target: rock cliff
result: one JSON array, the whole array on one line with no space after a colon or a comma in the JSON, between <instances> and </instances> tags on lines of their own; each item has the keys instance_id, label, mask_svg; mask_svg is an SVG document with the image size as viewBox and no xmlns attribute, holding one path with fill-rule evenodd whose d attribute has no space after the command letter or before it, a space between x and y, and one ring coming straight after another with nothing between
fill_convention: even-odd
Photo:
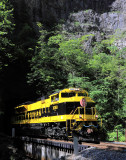
<instances>
[{"instance_id":1,"label":"rock cliff","mask_svg":"<svg viewBox=\"0 0 126 160\"><path fill-rule=\"evenodd\" d=\"M21 18L20 17L21 13L21 10L25 9L29 17L30 22L35 26L37 21L39 21L45 24L50 27L55 23L60 23L60 20L65 20L64 29L70 32L78 32L81 34L87 34L90 32L95 34L96 36L97 34L96 39L100 39L100 32L104 33L105 36L113 33L114 34L117 30L121 30L121 33L126 31L126 0L21 0L15 1L17 0L11 0L14 4L17 13L17 17ZM121 45L126 46L125 38L123 36L123 39L116 45L123 46Z\"/></svg>"}]
</instances>

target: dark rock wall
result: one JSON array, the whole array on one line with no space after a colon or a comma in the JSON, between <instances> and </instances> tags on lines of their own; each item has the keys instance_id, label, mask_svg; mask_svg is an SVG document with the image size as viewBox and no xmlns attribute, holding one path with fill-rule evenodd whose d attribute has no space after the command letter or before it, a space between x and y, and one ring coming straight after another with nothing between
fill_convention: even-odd
<instances>
[{"instance_id":1,"label":"dark rock wall","mask_svg":"<svg viewBox=\"0 0 126 160\"><path fill-rule=\"evenodd\" d=\"M73 13L77 13L77 12L91 9L96 15L96 12L99 16L99 25L104 28L110 28L116 29L124 26L124 23L126 23L126 14L125 16L126 10L126 0L17 0L10 0L13 1L15 4L15 9L16 9L19 16L20 16L20 11L24 9L26 9L26 10L29 15L30 20L31 22L35 22L39 21L50 24L50 25L54 23L59 21L61 19L67 19L70 14ZM88 15L89 18L93 17L91 18L98 19L93 16L95 15Z\"/></svg>"},{"instance_id":2,"label":"dark rock wall","mask_svg":"<svg viewBox=\"0 0 126 160\"><path fill-rule=\"evenodd\" d=\"M60 22L60 20L64 19L66 23L65 27L64 28L69 31L71 32L76 31L87 33L90 31L98 31L103 32L108 35L114 33L117 29L121 29L122 31L126 31L126 0L17 0L10 0L14 3L17 16L20 19L21 10L25 9L29 16L30 23L31 21L33 25L36 29L36 22L40 21L41 22L50 27L55 23ZM76 24L73 29L73 24L71 24L76 22L77 22L81 25L77 26Z\"/></svg>"},{"instance_id":3,"label":"dark rock wall","mask_svg":"<svg viewBox=\"0 0 126 160\"><path fill-rule=\"evenodd\" d=\"M16 9L20 10L21 3L25 3L29 14L30 14L32 20L35 21L44 21L42 20L49 21L58 21L59 19L63 19L68 17L68 15L72 12L77 12L83 10L91 9L98 13L100 13L109 12L113 7L113 10L122 9L124 6L122 2L122 0L117 0L117 3L115 3L115 0L17 0L10 0L16 3L18 8Z\"/></svg>"}]
</instances>

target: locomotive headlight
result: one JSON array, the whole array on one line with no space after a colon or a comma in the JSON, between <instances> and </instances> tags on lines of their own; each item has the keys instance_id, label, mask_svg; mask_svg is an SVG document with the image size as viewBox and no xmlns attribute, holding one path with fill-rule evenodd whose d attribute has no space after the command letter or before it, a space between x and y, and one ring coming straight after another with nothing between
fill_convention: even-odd
<instances>
[{"instance_id":1,"label":"locomotive headlight","mask_svg":"<svg viewBox=\"0 0 126 160\"><path fill-rule=\"evenodd\" d=\"M98 115L95 115L95 118L98 118Z\"/></svg>"},{"instance_id":2,"label":"locomotive headlight","mask_svg":"<svg viewBox=\"0 0 126 160\"><path fill-rule=\"evenodd\" d=\"M79 118L82 118L82 115L79 115Z\"/></svg>"}]
</instances>

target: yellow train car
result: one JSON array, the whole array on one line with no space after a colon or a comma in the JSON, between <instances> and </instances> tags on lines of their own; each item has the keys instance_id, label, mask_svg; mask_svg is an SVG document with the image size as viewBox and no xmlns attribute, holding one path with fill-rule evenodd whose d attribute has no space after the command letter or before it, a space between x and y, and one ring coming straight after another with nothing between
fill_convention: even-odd
<instances>
[{"instance_id":1,"label":"yellow train car","mask_svg":"<svg viewBox=\"0 0 126 160\"><path fill-rule=\"evenodd\" d=\"M15 107L15 115L13 121L13 126L16 130L17 135L25 135L40 136L44 136L52 138L58 138L67 139L72 137L73 133L77 134L82 137L87 138L91 137L95 139L98 139L99 124L98 123L98 116L96 112L95 103L88 95L88 92L82 89L78 88L68 88L52 94L46 99L41 98L37 101L33 103L25 103L19 106Z\"/></svg>"}]
</instances>

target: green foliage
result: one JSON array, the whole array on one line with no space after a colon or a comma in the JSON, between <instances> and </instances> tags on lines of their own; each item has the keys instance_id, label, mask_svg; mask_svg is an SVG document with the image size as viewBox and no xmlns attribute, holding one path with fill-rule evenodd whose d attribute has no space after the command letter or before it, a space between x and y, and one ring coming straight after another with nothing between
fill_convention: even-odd
<instances>
[{"instance_id":1,"label":"green foliage","mask_svg":"<svg viewBox=\"0 0 126 160\"><path fill-rule=\"evenodd\" d=\"M94 46L95 51L94 54L93 59L90 60L88 65L90 69L94 74L95 81L94 79L93 82L92 80L94 88L93 86L91 90L91 95L98 103L97 108L101 116L102 114L104 127L108 130L109 130L113 129L115 125L122 123L124 127L124 121L126 118L124 110L125 110L125 90L126 86L125 79L126 75L124 70L126 62L124 57L123 59L124 54L123 50L125 50L126 49L119 50L117 47L110 43L107 43L106 47L109 54L104 53L105 49L102 44L100 45L97 42L96 46L99 46L96 50ZM121 53L123 52L123 57Z\"/></svg>"},{"instance_id":2,"label":"green foliage","mask_svg":"<svg viewBox=\"0 0 126 160\"><path fill-rule=\"evenodd\" d=\"M63 71L61 65L63 64L60 62L62 57L61 56L58 52L58 48L54 45L58 43L58 40L55 41L55 35L54 37L50 37L48 43L45 42L46 37L48 36L48 32L46 30L42 29L40 33L41 35L39 39L38 44L36 47L35 53L30 62L31 66L31 70L32 72L28 74L28 83L36 85L37 91L38 94L40 95L44 93L46 94L57 89L62 88L63 85L65 80L65 72ZM60 37L59 35L56 37L59 37L59 41L60 41Z\"/></svg>"},{"instance_id":3,"label":"green foliage","mask_svg":"<svg viewBox=\"0 0 126 160\"><path fill-rule=\"evenodd\" d=\"M57 35L49 37L48 44L48 45L52 45L57 44L58 45L63 41L65 40L65 36L60 34Z\"/></svg>"},{"instance_id":4,"label":"green foliage","mask_svg":"<svg viewBox=\"0 0 126 160\"><path fill-rule=\"evenodd\" d=\"M110 141L117 141L117 140L121 142L125 142L125 128L123 128L122 124L115 126L113 131L108 132L108 136L107 140ZM118 140L117 138L118 135Z\"/></svg>"},{"instance_id":5,"label":"green foliage","mask_svg":"<svg viewBox=\"0 0 126 160\"><path fill-rule=\"evenodd\" d=\"M32 84L33 83L36 85L38 93L41 94L40 88L45 93L49 92L51 90L53 91L57 89L63 88L66 86L76 86L76 87L80 85L84 86L83 83L84 78L83 77L83 73L84 75L83 69L84 69L86 73L86 67L88 56L87 54L84 54L82 44L85 40L87 40L89 36L93 36L91 35L87 35L80 38L74 39L67 37L64 33L60 34L58 33L52 36L48 36L51 34L42 28L44 27L40 24L38 24L41 29L40 33L41 35L37 44L35 54L30 62L32 72L28 74L28 82ZM49 37L47 42L47 37ZM80 76L82 77L78 77L78 75Z\"/></svg>"},{"instance_id":6,"label":"green foliage","mask_svg":"<svg viewBox=\"0 0 126 160\"><path fill-rule=\"evenodd\" d=\"M89 9L83 11L86 13L87 13L91 10Z\"/></svg>"},{"instance_id":7,"label":"green foliage","mask_svg":"<svg viewBox=\"0 0 126 160\"><path fill-rule=\"evenodd\" d=\"M73 23L76 25L74 26L78 27L80 24L81 23L77 21Z\"/></svg>"},{"instance_id":8,"label":"green foliage","mask_svg":"<svg viewBox=\"0 0 126 160\"><path fill-rule=\"evenodd\" d=\"M3 67L8 65L8 59L12 58L11 49L12 51L13 45L13 44L10 37L12 32L14 28L14 24L12 23L13 19L13 10L8 1L9 0L1 0L0 5L0 69L4 68Z\"/></svg>"},{"instance_id":9,"label":"green foliage","mask_svg":"<svg viewBox=\"0 0 126 160\"><path fill-rule=\"evenodd\" d=\"M81 77L77 76L79 77L75 76L71 75L73 74L69 74L68 77L68 87L72 87L83 88L88 91L90 91L92 84L89 78L90 77L86 77L82 76L83 77L79 76Z\"/></svg>"},{"instance_id":10,"label":"green foliage","mask_svg":"<svg viewBox=\"0 0 126 160\"><path fill-rule=\"evenodd\" d=\"M108 133L108 139L106 140L111 141L117 141L117 132L115 131L113 132ZM122 132L118 132L119 135L118 140L118 141L122 142L125 142L125 137L123 133Z\"/></svg>"}]
</instances>

